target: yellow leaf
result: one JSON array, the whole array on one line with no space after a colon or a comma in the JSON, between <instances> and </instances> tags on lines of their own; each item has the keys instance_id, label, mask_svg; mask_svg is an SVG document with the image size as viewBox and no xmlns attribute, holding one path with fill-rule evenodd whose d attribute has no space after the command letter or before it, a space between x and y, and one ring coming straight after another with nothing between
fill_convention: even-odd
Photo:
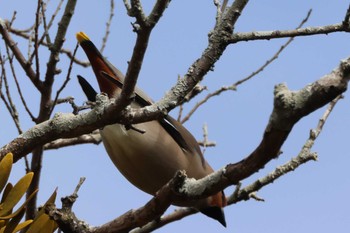
<instances>
[{"instance_id":1,"label":"yellow leaf","mask_svg":"<svg viewBox=\"0 0 350 233\"><path fill-rule=\"evenodd\" d=\"M34 221L38 218L43 214L45 214L45 208L48 204L55 203L55 201L57 194L57 187L49 198L44 205L37 214L35 219L34 220Z\"/></svg>"},{"instance_id":2,"label":"yellow leaf","mask_svg":"<svg viewBox=\"0 0 350 233\"><path fill-rule=\"evenodd\" d=\"M17 232L23 229L33 222L33 220L28 220L19 224L18 225L15 229L14 232Z\"/></svg>"},{"instance_id":3,"label":"yellow leaf","mask_svg":"<svg viewBox=\"0 0 350 233\"><path fill-rule=\"evenodd\" d=\"M2 220L0 220L0 230L1 230L2 227L5 226L6 221ZM0 231L0 232L1 232L2 231Z\"/></svg>"},{"instance_id":4,"label":"yellow leaf","mask_svg":"<svg viewBox=\"0 0 350 233\"><path fill-rule=\"evenodd\" d=\"M0 193L1 193L7 182L12 168L13 161L13 157L12 153L8 153L0 162Z\"/></svg>"},{"instance_id":5,"label":"yellow leaf","mask_svg":"<svg viewBox=\"0 0 350 233\"><path fill-rule=\"evenodd\" d=\"M6 229L5 227L4 233L13 233L15 229L16 228L23 217L25 212L25 209L21 209L21 211L19 211L19 213L6 224Z\"/></svg>"},{"instance_id":6,"label":"yellow leaf","mask_svg":"<svg viewBox=\"0 0 350 233\"><path fill-rule=\"evenodd\" d=\"M50 220L49 216L45 214L42 214L39 218L34 221L26 232L27 233L39 233L46 225L48 221L53 221L51 220Z\"/></svg>"},{"instance_id":7,"label":"yellow leaf","mask_svg":"<svg viewBox=\"0 0 350 233\"><path fill-rule=\"evenodd\" d=\"M49 221L45 221L47 222L43 225L38 233L53 233L56 229L56 225L54 221L50 219L47 220Z\"/></svg>"},{"instance_id":8,"label":"yellow leaf","mask_svg":"<svg viewBox=\"0 0 350 233\"><path fill-rule=\"evenodd\" d=\"M7 196L10 191L12 190L13 186L11 183L8 183L5 188L3 192L2 199L1 198L1 203L3 203ZM0 205L1 206L0 210L2 209L2 205Z\"/></svg>"},{"instance_id":9,"label":"yellow leaf","mask_svg":"<svg viewBox=\"0 0 350 233\"><path fill-rule=\"evenodd\" d=\"M47 205L55 202L57 194L57 187L52 194L41 209L40 210L34 220L32 225L30 227L26 233L30 232L41 233L51 233L55 231L56 228L57 230L57 225L53 220L49 219L49 216L45 214L45 208Z\"/></svg>"},{"instance_id":10,"label":"yellow leaf","mask_svg":"<svg viewBox=\"0 0 350 233\"><path fill-rule=\"evenodd\" d=\"M8 213L19 201L25 193L27 190L32 180L34 174L33 173L32 171L21 178L12 189L8 194L3 204L3 208L4 209L0 210L0 216L2 216Z\"/></svg>"},{"instance_id":11,"label":"yellow leaf","mask_svg":"<svg viewBox=\"0 0 350 233\"><path fill-rule=\"evenodd\" d=\"M27 204L35 195L38 191L38 189L36 190L27 198L26 199L24 203L13 213L5 216L0 216L0 220L6 220L14 217L18 214L19 214L22 209L24 209Z\"/></svg>"}]
</instances>

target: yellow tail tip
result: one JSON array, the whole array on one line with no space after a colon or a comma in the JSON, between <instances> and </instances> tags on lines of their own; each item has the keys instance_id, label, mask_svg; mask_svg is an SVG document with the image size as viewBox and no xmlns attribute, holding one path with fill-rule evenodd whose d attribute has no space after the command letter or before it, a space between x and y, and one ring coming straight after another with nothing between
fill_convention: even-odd
<instances>
[{"instance_id":1,"label":"yellow tail tip","mask_svg":"<svg viewBox=\"0 0 350 233\"><path fill-rule=\"evenodd\" d=\"M82 43L84 41L90 41L89 37L83 32L78 32L77 34L76 32L76 37L79 43Z\"/></svg>"}]
</instances>

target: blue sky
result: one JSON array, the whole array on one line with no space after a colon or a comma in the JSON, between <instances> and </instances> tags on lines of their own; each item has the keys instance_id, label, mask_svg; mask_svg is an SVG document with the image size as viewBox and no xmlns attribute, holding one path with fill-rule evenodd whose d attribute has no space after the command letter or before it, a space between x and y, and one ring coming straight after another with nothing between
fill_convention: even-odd
<instances>
[{"instance_id":1,"label":"blue sky","mask_svg":"<svg viewBox=\"0 0 350 233\"><path fill-rule=\"evenodd\" d=\"M350 159L347 145L350 126L349 98L346 92L345 99L338 103L325 126L313 149L319 154L319 162L310 162L261 190L258 194L266 202L247 201L225 208L228 227L224 228L214 221L201 215L192 216L162 228L157 232L188 232L195 227L201 232L238 232L242 233L259 232L344 232L350 228L349 203L347 195L350 191L348 166ZM258 145L272 109L274 85L285 82L290 89L296 90L332 71L343 58L350 56L349 35L344 33L298 38L281 54L279 58L262 73L238 88L237 92L228 92L212 99L204 106L185 125L200 141L204 122L208 124L209 139L217 142L217 146L206 150L205 157L215 169L240 160L246 156ZM59 197L72 193L80 177L87 177L74 208L78 217L93 225L102 224L133 208L143 205L150 197L127 182L111 163L102 145L86 145L45 152L39 202L44 202L57 186ZM194 0L190 1L172 1L169 7L153 32L139 79L138 86L145 90L153 99L158 100L175 84L178 75L184 75L191 63L200 56L207 43L207 35L215 23L215 8L212 1ZM306 26L317 26L337 23L343 20L349 2L344 0L332 1L288 1L267 0L249 2L235 28L236 32L246 32L254 30L294 29L312 8L313 12ZM287 38L267 41L243 42L229 46L225 53L202 83L212 92L223 85L229 85L245 77L258 68L278 50ZM86 32L99 48L109 14L109 1L79 1L66 38L65 48L73 50L76 43L75 32L82 31ZM135 37L130 23L135 20L127 16L122 1L116 1L114 19L112 23L109 41L103 54L124 73L131 55ZM265 175L297 154L307 138L310 130L316 126L325 109L323 108L302 119L297 125L282 148L283 154L277 159L272 161L260 172L242 182L246 185ZM35 17L36 1L2 0L0 10L0 19L10 19L15 9L18 17L13 25L18 28L28 28ZM85 99L75 77L78 73L89 79L96 86L91 69L75 65L70 82L61 96L74 96L77 104L81 104ZM16 136L17 132L2 102L0 106L1 128L0 145L4 145ZM36 115L38 97L27 78L19 72L24 94ZM63 72L56 77L58 88L65 78L69 60L62 54L59 67ZM20 108L23 130L33 126L24 110ZM23 161L15 164L15 170L11 177L13 181L23 174ZM40 52L41 74L45 74L47 53L43 48ZM204 93L185 106L185 113L206 94ZM27 51L27 43L20 38L13 36L23 50ZM56 112L71 112L69 105L57 107ZM51 0L47 11L52 12L57 3ZM79 59L87 60L80 49L77 55ZM4 45L0 44L1 53L5 54ZM171 114L177 117L178 110L174 109ZM146 9L151 9L151 4L147 1ZM14 99L19 104L19 100L14 91ZM227 188L226 194L232 193L232 188Z\"/></svg>"}]
</instances>

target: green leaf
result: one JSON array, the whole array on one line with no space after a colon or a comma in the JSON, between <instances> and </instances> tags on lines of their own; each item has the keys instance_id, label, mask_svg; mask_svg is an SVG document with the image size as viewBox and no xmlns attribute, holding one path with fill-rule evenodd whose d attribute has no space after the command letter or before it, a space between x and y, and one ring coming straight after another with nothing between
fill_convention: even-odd
<instances>
[{"instance_id":1,"label":"green leaf","mask_svg":"<svg viewBox=\"0 0 350 233\"><path fill-rule=\"evenodd\" d=\"M34 174L32 171L21 178L11 190L8 194L3 204L3 208L0 211L0 216L3 216L7 214L19 201L25 193L27 190L32 180Z\"/></svg>"},{"instance_id":2,"label":"green leaf","mask_svg":"<svg viewBox=\"0 0 350 233\"><path fill-rule=\"evenodd\" d=\"M12 168L13 161L13 157L12 153L8 153L0 162L0 193L1 193L7 182Z\"/></svg>"}]
</instances>

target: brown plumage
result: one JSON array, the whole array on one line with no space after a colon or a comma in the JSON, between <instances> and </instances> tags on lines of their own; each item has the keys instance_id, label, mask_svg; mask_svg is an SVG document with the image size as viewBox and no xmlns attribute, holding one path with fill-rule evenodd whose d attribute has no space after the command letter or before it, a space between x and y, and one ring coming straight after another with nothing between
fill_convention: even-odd
<instances>
[{"instance_id":1,"label":"brown plumage","mask_svg":"<svg viewBox=\"0 0 350 233\"><path fill-rule=\"evenodd\" d=\"M135 128L146 131L143 133L130 129L126 129L124 125L116 124L106 126L100 131L104 145L112 161L122 174L133 184L140 189L148 193L153 195L174 176L175 172L179 170L185 170L189 178L193 178L200 179L213 172L213 170L203 157L201 151L197 142L190 132L180 123L168 115L162 119L133 125ZM124 79L123 74L105 59L90 40L85 33L79 32L76 36L81 46L85 52L91 64L99 85L101 91L107 94L111 98L115 98L120 94ZM222 207L226 206L226 199L222 191L205 199L173 204L181 206L185 206L194 207L206 215L219 221L222 225L226 226L224 214ZM139 108L152 104L152 100L144 93L136 87L135 92L135 100L131 103L132 107ZM86 81L81 76L79 80L89 100L94 98L94 92Z\"/></svg>"}]
</instances>

